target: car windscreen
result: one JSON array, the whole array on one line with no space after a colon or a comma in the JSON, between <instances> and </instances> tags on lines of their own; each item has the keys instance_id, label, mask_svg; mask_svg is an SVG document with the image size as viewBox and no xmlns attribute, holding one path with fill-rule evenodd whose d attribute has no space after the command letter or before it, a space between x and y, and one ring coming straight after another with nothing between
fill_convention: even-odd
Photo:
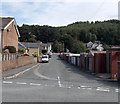
<instances>
[{"instance_id":1,"label":"car windscreen","mask_svg":"<svg viewBox=\"0 0 120 104\"><path fill-rule=\"evenodd\" d=\"M49 58L46 56L42 56L42 58Z\"/></svg>"}]
</instances>

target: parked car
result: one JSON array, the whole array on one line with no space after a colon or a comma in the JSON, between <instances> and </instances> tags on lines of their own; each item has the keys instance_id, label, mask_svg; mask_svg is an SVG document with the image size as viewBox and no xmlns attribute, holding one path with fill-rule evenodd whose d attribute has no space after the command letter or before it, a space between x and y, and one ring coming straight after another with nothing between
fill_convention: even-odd
<instances>
[{"instance_id":1,"label":"parked car","mask_svg":"<svg viewBox=\"0 0 120 104\"><path fill-rule=\"evenodd\" d=\"M48 54L50 59L52 55L52 52L49 52Z\"/></svg>"},{"instance_id":2,"label":"parked car","mask_svg":"<svg viewBox=\"0 0 120 104\"><path fill-rule=\"evenodd\" d=\"M27 53L25 53L21 56L31 56Z\"/></svg>"},{"instance_id":3,"label":"parked car","mask_svg":"<svg viewBox=\"0 0 120 104\"><path fill-rule=\"evenodd\" d=\"M47 55L43 55L42 58L42 62L49 62L49 56Z\"/></svg>"}]
</instances>

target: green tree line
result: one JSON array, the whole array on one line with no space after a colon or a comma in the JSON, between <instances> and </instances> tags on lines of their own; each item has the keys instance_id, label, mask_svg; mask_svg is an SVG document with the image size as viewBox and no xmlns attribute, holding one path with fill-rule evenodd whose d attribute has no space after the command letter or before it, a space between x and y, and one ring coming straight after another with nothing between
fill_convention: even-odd
<instances>
[{"instance_id":1,"label":"green tree line","mask_svg":"<svg viewBox=\"0 0 120 104\"><path fill-rule=\"evenodd\" d=\"M118 20L109 20L107 21L102 21L88 22L90 21L82 22L77 22L67 25L68 26L54 27L46 25L41 26L39 25L28 25L24 24L20 27L21 26L18 26L20 33L21 36L20 39L21 42L35 42L42 41L43 43L52 42L53 42L53 51L57 52L60 51L64 51L69 48L70 52L77 53L83 52L85 51L85 47L84 47L83 43L88 43L86 42L92 41L93 42L97 40L97 41L101 41L103 44L108 45L120 45L120 28L119 30L120 25L120 21Z\"/></svg>"}]
</instances>

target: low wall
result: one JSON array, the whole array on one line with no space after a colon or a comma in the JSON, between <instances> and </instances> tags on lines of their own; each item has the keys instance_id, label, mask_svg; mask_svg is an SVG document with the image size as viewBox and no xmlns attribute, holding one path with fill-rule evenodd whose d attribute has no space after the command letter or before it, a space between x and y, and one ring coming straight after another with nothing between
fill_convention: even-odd
<instances>
[{"instance_id":1,"label":"low wall","mask_svg":"<svg viewBox=\"0 0 120 104\"><path fill-rule=\"evenodd\" d=\"M3 61L2 64L2 71L3 71L14 68L26 65L32 63L34 63L34 57L30 56L18 56L17 58L13 60Z\"/></svg>"}]
</instances>

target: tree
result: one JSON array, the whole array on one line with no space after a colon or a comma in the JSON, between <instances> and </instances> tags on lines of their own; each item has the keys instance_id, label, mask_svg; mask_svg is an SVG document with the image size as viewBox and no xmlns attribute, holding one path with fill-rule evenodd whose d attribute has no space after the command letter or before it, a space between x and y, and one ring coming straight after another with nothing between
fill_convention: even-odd
<instances>
[{"instance_id":1,"label":"tree","mask_svg":"<svg viewBox=\"0 0 120 104\"><path fill-rule=\"evenodd\" d=\"M84 42L88 42L89 41L87 37L87 31L84 29L83 28L80 32L79 40Z\"/></svg>"},{"instance_id":2,"label":"tree","mask_svg":"<svg viewBox=\"0 0 120 104\"><path fill-rule=\"evenodd\" d=\"M73 53L77 53L78 54L82 52L85 52L86 48L85 50L85 47L82 42L78 41L79 40L74 40L73 45L70 51Z\"/></svg>"},{"instance_id":3,"label":"tree","mask_svg":"<svg viewBox=\"0 0 120 104\"><path fill-rule=\"evenodd\" d=\"M59 42L56 40L55 42L54 40L53 46L54 47L52 47L54 52L57 52L64 51L64 47L63 43Z\"/></svg>"},{"instance_id":4,"label":"tree","mask_svg":"<svg viewBox=\"0 0 120 104\"><path fill-rule=\"evenodd\" d=\"M95 42L97 39L96 35L91 33L89 33L89 40L93 42Z\"/></svg>"},{"instance_id":5,"label":"tree","mask_svg":"<svg viewBox=\"0 0 120 104\"><path fill-rule=\"evenodd\" d=\"M36 40L33 36L32 38L30 38L29 37L28 42L36 42Z\"/></svg>"},{"instance_id":6,"label":"tree","mask_svg":"<svg viewBox=\"0 0 120 104\"><path fill-rule=\"evenodd\" d=\"M91 23L87 21L88 22L83 22L79 21L68 25L67 26L57 27L48 26L44 25L45 26L33 25L24 25L20 27L18 25L18 28L20 32L21 37L20 38L21 43L23 41L27 41L25 42L31 41L29 42L42 41L44 43L50 42L54 42L57 46L58 47L62 47L63 45L61 44L64 44L65 50L66 48L70 50L71 50L72 45L74 40L78 40L83 42L85 43L91 41L95 42L93 41L97 40L100 41L105 44L110 45L119 45L120 43L120 31L119 33L120 27L120 21L118 20L109 20L107 21L101 21L91 22ZM61 48L57 48L55 49L61 50ZM59 43L55 43L56 40ZM37 37L34 37L35 36Z\"/></svg>"}]
</instances>

